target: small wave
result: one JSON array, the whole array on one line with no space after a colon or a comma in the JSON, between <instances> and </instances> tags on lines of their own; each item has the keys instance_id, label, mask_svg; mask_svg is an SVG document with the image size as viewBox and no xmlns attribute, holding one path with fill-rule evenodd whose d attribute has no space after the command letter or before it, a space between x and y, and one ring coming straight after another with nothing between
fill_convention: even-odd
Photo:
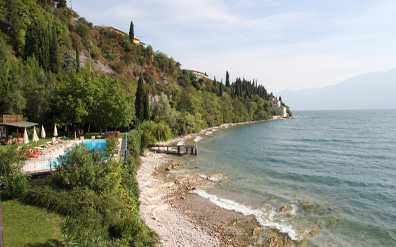
<instances>
[{"instance_id":1,"label":"small wave","mask_svg":"<svg viewBox=\"0 0 396 247\"><path fill-rule=\"evenodd\" d=\"M212 131L208 131L207 130L206 135L210 135L214 133Z\"/></svg>"},{"instance_id":2,"label":"small wave","mask_svg":"<svg viewBox=\"0 0 396 247\"><path fill-rule=\"evenodd\" d=\"M194 142L198 142L203 139L205 139L203 137L199 136L197 136L194 140Z\"/></svg>"},{"instance_id":3,"label":"small wave","mask_svg":"<svg viewBox=\"0 0 396 247\"><path fill-rule=\"evenodd\" d=\"M229 210L233 210L237 212L241 213L246 216L247 215L254 215L259 223L262 227L273 228L278 230L283 233L286 233L293 240L300 241L304 238L302 236L298 237L296 232L292 226L275 222L274 223L274 218L279 214L273 210L266 211L256 210L248 206L238 203L234 201L218 197L214 195L210 194L203 190L195 190L190 193L194 193L204 198L209 199L213 203L225 209Z\"/></svg>"}]
</instances>

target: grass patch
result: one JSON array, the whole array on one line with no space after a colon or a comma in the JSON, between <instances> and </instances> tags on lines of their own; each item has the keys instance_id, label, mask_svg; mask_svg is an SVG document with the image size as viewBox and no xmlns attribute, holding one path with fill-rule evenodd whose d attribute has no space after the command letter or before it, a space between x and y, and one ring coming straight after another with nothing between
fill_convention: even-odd
<instances>
[{"instance_id":1,"label":"grass patch","mask_svg":"<svg viewBox=\"0 0 396 247\"><path fill-rule=\"evenodd\" d=\"M46 209L35 206L25 204L17 200L7 200L1 202L3 224L4 238L5 243L4 246L21 246L42 247L59 246L62 237L60 225L63 221L63 217L55 213L50 212Z\"/></svg>"}]
</instances>

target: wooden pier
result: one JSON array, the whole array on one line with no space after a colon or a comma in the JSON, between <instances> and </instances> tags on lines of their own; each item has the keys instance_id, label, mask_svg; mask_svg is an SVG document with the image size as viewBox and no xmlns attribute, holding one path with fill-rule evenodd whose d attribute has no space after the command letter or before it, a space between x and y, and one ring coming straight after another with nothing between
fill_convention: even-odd
<instances>
[{"instance_id":1,"label":"wooden pier","mask_svg":"<svg viewBox=\"0 0 396 247\"><path fill-rule=\"evenodd\" d=\"M162 153L173 154L184 155L188 155L188 154L197 156L198 154L198 148L196 144L192 145L155 145L150 148L150 150L155 152ZM185 151L185 152L182 151L186 150Z\"/></svg>"}]
</instances>

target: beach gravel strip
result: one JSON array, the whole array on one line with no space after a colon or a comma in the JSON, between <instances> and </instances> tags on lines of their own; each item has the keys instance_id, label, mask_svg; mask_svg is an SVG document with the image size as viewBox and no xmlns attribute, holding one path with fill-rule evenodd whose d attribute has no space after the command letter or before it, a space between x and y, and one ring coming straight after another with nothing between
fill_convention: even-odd
<instances>
[{"instance_id":1,"label":"beach gravel strip","mask_svg":"<svg viewBox=\"0 0 396 247\"><path fill-rule=\"evenodd\" d=\"M160 166L172 162L164 155L146 152L142 159L143 162L137 173L137 178L139 183L141 207L140 208L140 214L148 226L159 234L162 246L220 246L220 240L210 235L204 231L197 225L191 222L191 220L177 209L164 202L163 198L170 193L171 188L162 181L158 180L153 174L156 168Z\"/></svg>"}]
</instances>

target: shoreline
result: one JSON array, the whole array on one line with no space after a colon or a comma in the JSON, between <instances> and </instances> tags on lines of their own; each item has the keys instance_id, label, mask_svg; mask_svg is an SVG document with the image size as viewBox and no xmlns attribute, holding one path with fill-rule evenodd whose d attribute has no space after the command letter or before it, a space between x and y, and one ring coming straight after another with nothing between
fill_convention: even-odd
<instances>
[{"instance_id":1,"label":"shoreline","mask_svg":"<svg viewBox=\"0 0 396 247\"><path fill-rule=\"evenodd\" d=\"M294 246L299 243L292 240L286 235L271 229L262 229L253 215L244 215L238 212L221 208L209 200L189 191L210 186L213 182L207 178L191 177L183 177L169 171L180 166L186 165L186 161L179 156L156 153L146 150L142 158L143 164L138 170L137 177L141 191L140 198L141 202L140 213L148 226L159 234L162 246L258 246ZM226 124L202 130L197 133L177 137L161 144L170 144L182 141L192 140L198 136L204 135L209 131L226 128L239 125L263 122L267 120ZM211 175L218 178L224 176L221 174Z\"/></svg>"}]
</instances>

